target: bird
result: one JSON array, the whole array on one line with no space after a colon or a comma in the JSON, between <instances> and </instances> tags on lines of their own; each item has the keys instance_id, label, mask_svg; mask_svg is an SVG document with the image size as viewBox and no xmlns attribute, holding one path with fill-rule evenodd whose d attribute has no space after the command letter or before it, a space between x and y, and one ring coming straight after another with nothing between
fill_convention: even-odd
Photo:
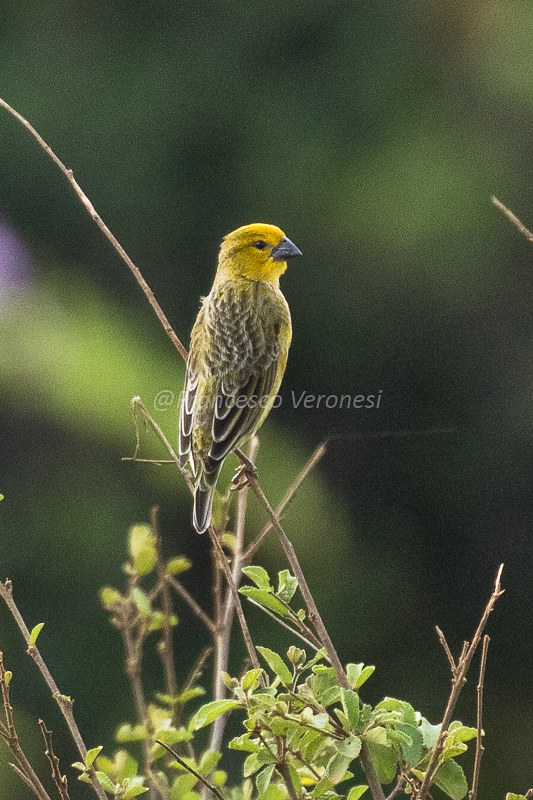
<instances>
[{"instance_id":1,"label":"bird","mask_svg":"<svg viewBox=\"0 0 533 800\"><path fill-rule=\"evenodd\" d=\"M211 291L204 297L192 330L180 410L179 433L179 458L182 469L189 465L194 483L193 526L199 534L205 532L210 525L214 493L221 468L226 457L254 435L267 417L277 396L285 370L292 336L292 327L289 306L279 287L280 276L287 270L287 260L303 254L278 226L262 223L252 223L238 228L225 236L220 247L217 269Z\"/></svg>"}]
</instances>

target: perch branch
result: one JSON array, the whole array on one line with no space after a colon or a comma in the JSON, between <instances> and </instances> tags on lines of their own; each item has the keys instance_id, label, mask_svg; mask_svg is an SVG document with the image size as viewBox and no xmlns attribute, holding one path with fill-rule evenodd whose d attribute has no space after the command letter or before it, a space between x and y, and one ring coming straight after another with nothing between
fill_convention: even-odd
<instances>
[{"instance_id":1,"label":"perch branch","mask_svg":"<svg viewBox=\"0 0 533 800\"><path fill-rule=\"evenodd\" d=\"M30 122L0 97L0 105L21 123L25 127L60 170L70 184L76 195L92 219L130 270L142 290L164 329L183 359L187 360L187 351L179 338L174 331L167 318L137 266L134 263L120 243L104 222L95 209L91 201L76 181L72 170L66 167L56 154Z\"/></svg>"}]
</instances>

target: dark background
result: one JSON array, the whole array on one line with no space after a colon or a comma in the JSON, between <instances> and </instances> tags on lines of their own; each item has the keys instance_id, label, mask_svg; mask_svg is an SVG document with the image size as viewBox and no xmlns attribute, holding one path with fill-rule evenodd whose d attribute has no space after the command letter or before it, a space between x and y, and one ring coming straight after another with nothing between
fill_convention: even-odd
<instances>
[{"instance_id":1,"label":"dark background","mask_svg":"<svg viewBox=\"0 0 533 800\"><path fill-rule=\"evenodd\" d=\"M336 435L324 460L287 515L286 524L342 659L377 664L364 697L401 696L435 722L441 719L450 677L433 628L442 626L455 653L472 633L502 560L506 592L491 620L485 720L486 737L480 796L494 799L532 785L530 734L533 716L532 554L532 248L489 202L493 193L528 220L532 220L533 6L520 0L380 2L151 2L26 2L4 4L0 25L0 94L29 118L65 161L144 274L184 342L213 276L219 242L228 231L251 220L278 223L304 252L282 279L293 315L294 337L281 406L264 428L258 465L263 484L274 502L321 438ZM175 470L120 462L133 448L130 397L140 394L150 409L159 390L180 391L182 364L124 265L97 230L56 168L20 126L5 112L0 113L0 492L0 575L11 577L27 623L46 622L39 644L62 691L72 694L87 743L113 750L113 730L132 715L119 642L98 606L97 591L105 583L120 584L127 528L160 503L166 551L186 553L196 562L186 584L208 604L210 572L207 542L190 529L190 501ZM6 609L0 615L0 640L8 667L14 670L13 695L25 740L41 751L34 719L41 714L54 729L65 766L76 757ZM381 407L373 410L293 409L290 392L369 394L381 390ZM185 612L178 634L180 674L184 675L205 637ZM474 724L476 679L473 673L455 716ZM6 753L0 756L1 781L12 800L26 799L28 792L9 776ZM251 613L257 643L275 646L282 634ZM177 409L153 412L172 442L176 441ZM274 567L282 563L273 539L261 550L262 563ZM160 685L157 661L148 663L148 694ZM148 458L162 451L148 434L142 451ZM251 502L250 529L256 531L264 516Z\"/></svg>"}]
</instances>

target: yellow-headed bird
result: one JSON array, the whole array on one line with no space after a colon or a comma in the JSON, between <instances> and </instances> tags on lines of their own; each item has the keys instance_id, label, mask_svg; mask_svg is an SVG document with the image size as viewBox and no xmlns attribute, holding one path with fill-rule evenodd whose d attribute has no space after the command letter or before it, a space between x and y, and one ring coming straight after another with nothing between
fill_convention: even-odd
<instances>
[{"instance_id":1,"label":"yellow-headed bird","mask_svg":"<svg viewBox=\"0 0 533 800\"><path fill-rule=\"evenodd\" d=\"M256 432L267 416L277 395L285 369L292 333L290 311L279 286L279 279L287 267L287 260L302 253L277 226L256 223L241 227L226 236L221 245L217 271L211 291L204 299L192 331L180 415L179 455L182 468L189 461L195 480L193 523L199 534L209 527L215 487L224 459Z\"/></svg>"}]
</instances>

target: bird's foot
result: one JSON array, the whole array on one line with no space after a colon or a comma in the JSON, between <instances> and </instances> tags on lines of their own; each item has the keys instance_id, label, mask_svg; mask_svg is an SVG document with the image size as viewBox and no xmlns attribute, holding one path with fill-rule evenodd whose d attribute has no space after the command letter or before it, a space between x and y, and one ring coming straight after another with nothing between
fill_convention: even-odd
<instances>
[{"instance_id":1,"label":"bird's foot","mask_svg":"<svg viewBox=\"0 0 533 800\"><path fill-rule=\"evenodd\" d=\"M249 486L251 481L257 478L258 472L256 466L247 458L240 453L241 463L237 468L231 482L231 490L237 491Z\"/></svg>"}]
</instances>

